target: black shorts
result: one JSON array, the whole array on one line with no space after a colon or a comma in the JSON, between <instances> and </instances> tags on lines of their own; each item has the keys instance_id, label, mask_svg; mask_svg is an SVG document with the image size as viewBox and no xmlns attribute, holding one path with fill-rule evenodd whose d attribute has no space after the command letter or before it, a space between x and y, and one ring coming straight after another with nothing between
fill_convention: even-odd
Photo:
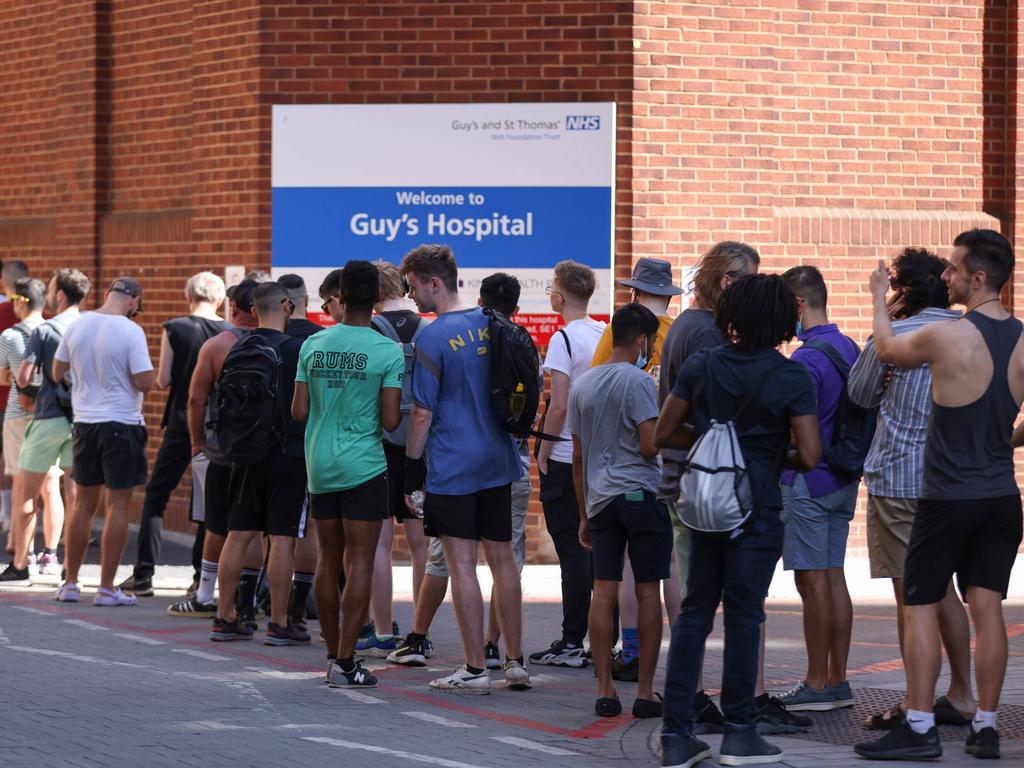
<instances>
[{"instance_id":1,"label":"black shorts","mask_svg":"<svg viewBox=\"0 0 1024 768\"><path fill-rule=\"evenodd\" d=\"M228 523L233 499L231 481L233 466L218 464L211 461L208 467L204 491L204 528L211 533L221 536L226 536L228 532Z\"/></svg>"},{"instance_id":2,"label":"black shorts","mask_svg":"<svg viewBox=\"0 0 1024 768\"><path fill-rule=\"evenodd\" d=\"M97 423L74 423L72 429L72 442L73 458L72 477L77 484L83 486L96 486L103 485L111 489L122 490L145 484L147 479L147 459L145 451L147 433L144 426L113 422Z\"/></svg>"},{"instance_id":3,"label":"black shorts","mask_svg":"<svg viewBox=\"0 0 1024 768\"><path fill-rule=\"evenodd\" d=\"M232 475L231 485L234 502L231 506L227 529L234 531L260 531L273 536L299 537L303 534L308 506L306 487L306 471L304 458L278 454L261 464L249 466L236 466Z\"/></svg>"},{"instance_id":4,"label":"black shorts","mask_svg":"<svg viewBox=\"0 0 1024 768\"><path fill-rule=\"evenodd\" d=\"M635 581L641 583L660 581L669 577L673 538L673 530L666 505L649 492L638 492L617 496L596 515L589 520L595 579L610 581L621 581L624 564L624 556L627 546Z\"/></svg>"},{"instance_id":5,"label":"black shorts","mask_svg":"<svg viewBox=\"0 0 1024 768\"><path fill-rule=\"evenodd\" d=\"M342 519L372 522L385 520L391 515L388 506L389 487L388 474L384 472L359 485L349 489L321 494L310 494L310 510L313 518L319 520L331 520Z\"/></svg>"},{"instance_id":6,"label":"black shorts","mask_svg":"<svg viewBox=\"0 0 1024 768\"><path fill-rule=\"evenodd\" d=\"M405 503L404 485L405 463L405 446L395 446L384 443L384 449L387 465L388 491L388 505L389 515L394 517L396 521L400 523L413 518Z\"/></svg>"},{"instance_id":7,"label":"black shorts","mask_svg":"<svg viewBox=\"0 0 1024 768\"><path fill-rule=\"evenodd\" d=\"M949 580L955 573L961 594L966 597L968 587L979 587L999 593L1006 597L1011 573L1022 538L1022 506L1019 494L982 500L919 500L910 536L904 570L905 603L909 605L926 605L940 602L946 594Z\"/></svg>"},{"instance_id":8,"label":"black shorts","mask_svg":"<svg viewBox=\"0 0 1024 768\"><path fill-rule=\"evenodd\" d=\"M447 536L455 538L507 542L512 541L511 502L511 484L482 490L469 495L444 495L427 492L424 503L424 522L427 535L436 537Z\"/></svg>"}]
</instances>

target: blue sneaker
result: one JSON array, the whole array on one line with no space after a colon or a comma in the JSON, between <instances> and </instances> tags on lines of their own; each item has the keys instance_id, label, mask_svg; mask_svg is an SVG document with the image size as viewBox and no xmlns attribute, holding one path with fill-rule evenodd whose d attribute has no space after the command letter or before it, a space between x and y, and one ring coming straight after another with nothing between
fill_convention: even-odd
<instances>
[{"instance_id":1,"label":"blue sneaker","mask_svg":"<svg viewBox=\"0 0 1024 768\"><path fill-rule=\"evenodd\" d=\"M360 633L355 648L356 651L363 651L372 646L376 638L374 621L370 621L368 624L361 628Z\"/></svg>"},{"instance_id":2,"label":"blue sneaker","mask_svg":"<svg viewBox=\"0 0 1024 768\"><path fill-rule=\"evenodd\" d=\"M356 651L366 656L384 658L397 649L397 644L394 636L380 636L374 635L363 649L357 646Z\"/></svg>"},{"instance_id":3,"label":"blue sneaker","mask_svg":"<svg viewBox=\"0 0 1024 768\"><path fill-rule=\"evenodd\" d=\"M423 641L422 645L424 653L424 658L431 658L433 655L433 646L428 634Z\"/></svg>"}]
</instances>

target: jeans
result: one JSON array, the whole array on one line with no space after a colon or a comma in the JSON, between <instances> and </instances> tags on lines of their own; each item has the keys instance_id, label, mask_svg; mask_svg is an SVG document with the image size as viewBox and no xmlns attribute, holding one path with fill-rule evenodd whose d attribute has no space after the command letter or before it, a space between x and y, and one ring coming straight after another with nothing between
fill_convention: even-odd
<instances>
[{"instance_id":1,"label":"jeans","mask_svg":"<svg viewBox=\"0 0 1024 768\"><path fill-rule=\"evenodd\" d=\"M580 517L573 482L571 463L548 460L548 474L540 474L540 495L547 529L553 541L560 565L563 609L562 638L566 643L581 645L587 632L591 595L593 587L593 567L591 554L583 548L579 541Z\"/></svg>"},{"instance_id":2,"label":"jeans","mask_svg":"<svg viewBox=\"0 0 1024 768\"><path fill-rule=\"evenodd\" d=\"M161 553L163 515L171 494L178 485L191 460L191 444L187 427L171 426L166 429L145 490L138 540L138 553L134 573L137 579L151 578ZM198 575L199 570L193 553L194 566Z\"/></svg>"},{"instance_id":3,"label":"jeans","mask_svg":"<svg viewBox=\"0 0 1024 768\"><path fill-rule=\"evenodd\" d=\"M680 614L673 623L664 694L663 733L691 736L693 732L692 709L705 640L712 628L715 613L720 602L724 604L725 642L721 702L726 721L741 725L753 725L757 714L754 698L760 643L760 625L764 620L763 603L782 550L784 531L777 510L755 510L737 536L691 532L687 590Z\"/></svg>"}]
</instances>

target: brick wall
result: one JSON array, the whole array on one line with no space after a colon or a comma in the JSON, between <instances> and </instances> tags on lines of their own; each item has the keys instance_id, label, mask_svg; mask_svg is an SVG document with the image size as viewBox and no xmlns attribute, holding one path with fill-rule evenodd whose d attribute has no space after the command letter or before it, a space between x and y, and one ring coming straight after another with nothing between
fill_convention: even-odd
<instances>
[{"instance_id":1,"label":"brick wall","mask_svg":"<svg viewBox=\"0 0 1024 768\"><path fill-rule=\"evenodd\" d=\"M139 275L148 290L144 324L156 357L160 322L185 310L181 292L186 277L202 268L269 266L271 104L615 100L618 104L616 263L621 276L640 255L667 257L681 270L717 239L743 239L759 247L767 270L815 262L830 280L832 317L861 341L869 329L866 275L874 260L910 243L943 249L960 229L979 225L1017 233L1017 3L1013 0L968 0L957 4L843 0L762 0L746 2L405 2L150 0L135 2L0 2L0 88L0 152L6 175L0 190L0 258L24 258L41 274L59 265L79 266L102 286L119 273ZM551 556L535 502L528 526L533 558ZM163 395L147 398L146 413L155 448ZM168 511L168 527L187 527L181 488ZM858 519L854 547L862 542Z\"/></svg>"}]
</instances>

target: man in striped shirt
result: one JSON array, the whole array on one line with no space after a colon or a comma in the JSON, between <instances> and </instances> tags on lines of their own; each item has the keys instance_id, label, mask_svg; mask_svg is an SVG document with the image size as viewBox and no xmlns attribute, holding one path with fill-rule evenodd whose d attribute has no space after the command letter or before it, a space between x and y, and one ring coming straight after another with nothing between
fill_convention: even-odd
<instances>
[{"instance_id":1,"label":"man in striped shirt","mask_svg":"<svg viewBox=\"0 0 1024 768\"><path fill-rule=\"evenodd\" d=\"M897 619L901 651L904 643L903 598L903 567L922 482L924 445L931 411L931 372L927 365L914 369L898 369L883 365L879 360L871 339L851 371L848 384L850 399L864 407L879 407L879 417L874 439L865 461L864 481L868 491L867 532L871 577L892 579L898 609ZM959 318L961 313L949 309L948 290L941 277L946 262L925 250L907 248L893 261L891 285L895 292L890 304L895 335L914 332L926 324ZM966 612L951 583L940 608L941 635L952 670L949 692L935 702L936 720L941 724L967 725L976 707L970 680L970 635ZM905 701L883 713L871 717L864 723L867 728L893 729L905 718Z\"/></svg>"}]
</instances>

